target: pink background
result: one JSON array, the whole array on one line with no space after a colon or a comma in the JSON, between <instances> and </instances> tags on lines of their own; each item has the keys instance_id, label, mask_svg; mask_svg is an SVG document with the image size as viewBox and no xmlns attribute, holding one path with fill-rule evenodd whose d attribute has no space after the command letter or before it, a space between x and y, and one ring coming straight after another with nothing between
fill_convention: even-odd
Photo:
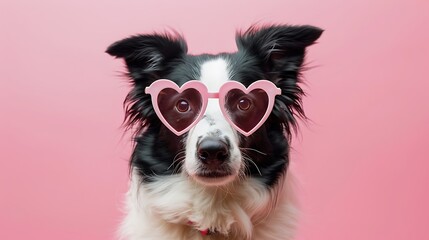
<instances>
[{"instance_id":1,"label":"pink background","mask_svg":"<svg viewBox=\"0 0 429 240\"><path fill-rule=\"evenodd\" d=\"M308 97L304 99L306 111L312 120L293 141L293 169L300 178L299 191L303 213L297 240L336 239L340 240L429 239L429 105L429 82L426 72L429 68L429 4L428 0L386 1L361 0L237 1L147 1L139 0L69 1L47 0L31 1L1 0L0 8L0 239L92 239L115 239L115 231L121 216L120 208L127 185L127 163L131 145L129 135L122 136L120 126L123 115L122 102L128 90L128 84L118 76L123 69L121 61L114 60L103 52L110 43L132 34L174 28L186 35L191 53L235 51L234 32L256 22L271 23L312 24L327 29L318 44L309 48L309 64L314 67L306 73Z\"/></svg>"}]
</instances>

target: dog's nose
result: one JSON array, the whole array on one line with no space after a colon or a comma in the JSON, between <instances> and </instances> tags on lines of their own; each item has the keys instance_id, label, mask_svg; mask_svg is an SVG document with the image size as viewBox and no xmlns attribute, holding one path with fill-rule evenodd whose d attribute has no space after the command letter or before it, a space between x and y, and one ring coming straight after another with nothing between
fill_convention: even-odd
<instances>
[{"instance_id":1,"label":"dog's nose","mask_svg":"<svg viewBox=\"0 0 429 240\"><path fill-rule=\"evenodd\" d=\"M197 149L198 159L209 168L216 168L226 161L229 157L229 153L228 144L221 139L217 137L206 137L198 144Z\"/></svg>"}]
</instances>

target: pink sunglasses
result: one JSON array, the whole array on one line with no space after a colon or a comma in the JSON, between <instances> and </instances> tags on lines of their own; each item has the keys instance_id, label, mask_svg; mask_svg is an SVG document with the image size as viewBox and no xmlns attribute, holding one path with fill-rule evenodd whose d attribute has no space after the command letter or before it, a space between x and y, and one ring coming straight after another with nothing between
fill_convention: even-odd
<instances>
[{"instance_id":1,"label":"pink sunglasses","mask_svg":"<svg viewBox=\"0 0 429 240\"><path fill-rule=\"evenodd\" d=\"M171 80L161 79L154 82L145 89L145 93L151 95L152 102L155 112L164 125L174 133L179 136L186 132L202 119L204 115L208 102L208 98L218 98L221 110L226 119L237 131L246 136L248 136L255 132L266 120L270 114L274 104L275 96L281 94L281 90L268 80L259 80L253 83L247 88L242 84L236 81L229 81L222 85L218 93L210 93L207 88L201 81L195 80L188 81L180 87Z\"/></svg>"}]
</instances>

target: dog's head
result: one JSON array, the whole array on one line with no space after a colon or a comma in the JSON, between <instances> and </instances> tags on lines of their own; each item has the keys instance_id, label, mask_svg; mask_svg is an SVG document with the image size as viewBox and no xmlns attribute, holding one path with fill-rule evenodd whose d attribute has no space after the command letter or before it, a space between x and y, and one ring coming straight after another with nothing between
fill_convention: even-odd
<instances>
[{"instance_id":1,"label":"dog's head","mask_svg":"<svg viewBox=\"0 0 429 240\"><path fill-rule=\"evenodd\" d=\"M235 53L224 53L216 55L188 55L186 41L179 34L157 34L132 36L112 44L107 50L110 55L124 59L127 67L127 74L133 86L125 101L126 111L125 124L130 128L136 127L136 144L131 161L131 166L136 168L141 175L143 181L153 181L166 175L179 174L189 175L192 179L206 186L218 186L245 179L249 177L258 179L269 186L273 185L286 170L288 164L289 142L290 131L296 126L296 117L305 117L301 103L303 92L298 84L306 47L312 44L320 37L322 30L311 26L295 26L275 25L277 26L253 27L246 31L237 34L236 41L239 50ZM169 79L179 87L191 80L199 80L205 85L210 93L218 92L227 81L237 81L247 87L258 80L264 79L270 81L279 89L279 95L273 97L273 107L259 127L249 135L238 131L233 122L227 119L219 104L219 99L211 98L207 100L207 106L200 119L184 134L175 133L160 120L160 116L156 114L151 96L145 92L146 88L159 79ZM244 97L229 97L230 104L244 111L259 106L265 107L269 104L266 99L256 94ZM164 94L164 102L168 102L178 111L187 111L194 107L192 101L183 101L183 95L174 94ZM255 125L262 118L254 111L247 111L247 115L237 116L241 124ZM188 98L195 98L195 94L190 93ZM173 120L177 113L171 113Z\"/></svg>"}]
</instances>

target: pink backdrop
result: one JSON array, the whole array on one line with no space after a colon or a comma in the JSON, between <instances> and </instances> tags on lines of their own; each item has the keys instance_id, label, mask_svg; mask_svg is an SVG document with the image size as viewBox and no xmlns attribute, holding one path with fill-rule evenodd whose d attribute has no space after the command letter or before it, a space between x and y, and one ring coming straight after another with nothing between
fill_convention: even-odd
<instances>
[{"instance_id":1,"label":"pink backdrop","mask_svg":"<svg viewBox=\"0 0 429 240\"><path fill-rule=\"evenodd\" d=\"M69 1L47 0L31 1L1 0L0 5L0 220L0 239L71 239L113 239L121 215L120 208L127 185L127 163L130 152L129 134L124 137L119 127L123 116L122 103L128 89L127 83L119 78L122 64L103 53L108 44L131 34L158 31L171 27L186 35L191 53L235 51L234 34L236 28L245 28L254 22L270 23L314 24L327 30L317 44L309 48L308 62L313 68L306 73L308 96L305 100L306 111L313 121L304 127L293 143L293 169L300 178L299 191L303 213L297 240L329 239L370 240L429 239L429 173L429 103L428 98L429 82L426 72L429 68L429 13L429 2L425 0L389 1L356 0L298 1L249 0L231 1L147 1L139 0Z\"/></svg>"}]
</instances>

